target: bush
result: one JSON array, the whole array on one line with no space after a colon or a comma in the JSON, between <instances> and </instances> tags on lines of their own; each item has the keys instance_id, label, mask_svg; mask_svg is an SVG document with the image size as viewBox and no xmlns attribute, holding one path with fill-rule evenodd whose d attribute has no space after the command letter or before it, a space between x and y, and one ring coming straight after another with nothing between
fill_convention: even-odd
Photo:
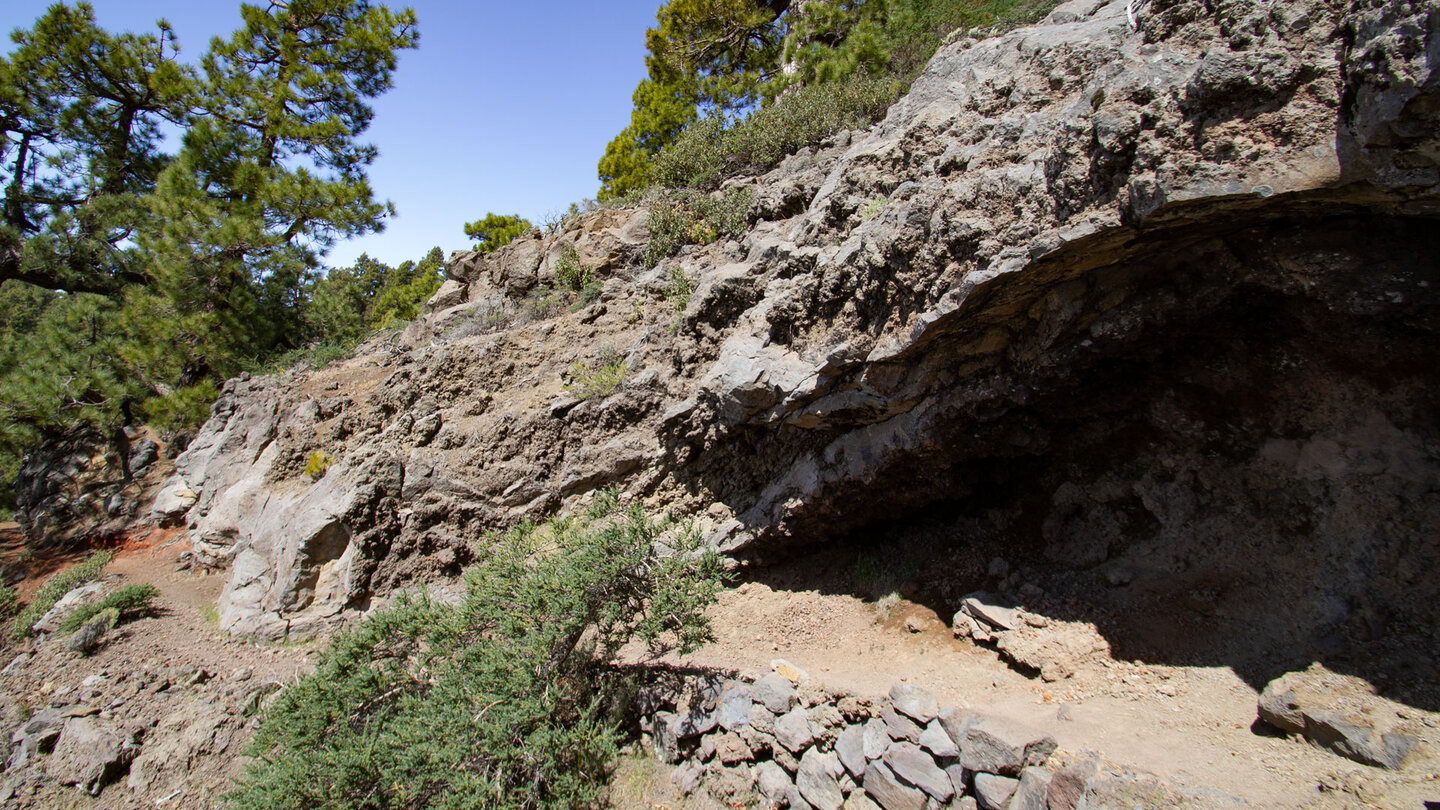
<instances>
[{"instance_id":1,"label":"bush","mask_svg":"<svg viewBox=\"0 0 1440 810\"><path fill-rule=\"evenodd\" d=\"M695 287L694 281L678 266L672 266L669 273L667 285L665 289L665 297L672 305L677 316L682 313L693 295Z\"/></svg>"},{"instance_id":2,"label":"bush","mask_svg":"<svg viewBox=\"0 0 1440 810\"><path fill-rule=\"evenodd\" d=\"M16 613L19 609L19 601L17 592L13 587L6 583L0 581L0 622L8 618Z\"/></svg>"},{"instance_id":3,"label":"bush","mask_svg":"<svg viewBox=\"0 0 1440 810\"><path fill-rule=\"evenodd\" d=\"M18 640L33 636L32 627L58 600L75 587L96 579L100 576L104 566L113 559L113 553L107 550L100 550L92 553L85 561L54 575L39 589L30 603L18 615L11 636Z\"/></svg>"},{"instance_id":4,"label":"bush","mask_svg":"<svg viewBox=\"0 0 1440 810\"><path fill-rule=\"evenodd\" d=\"M839 131L868 125L882 117L904 88L902 83L892 78L863 76L846 82L794 88L727 129L719 119L712 117L693 124L656 158L655 177L661 185L673 188L715 188L723 179L742 173L762 173L802 148L815 145Z\"/></svg>"},{"instance_id":5,"label":"bush","mask_svg":"<svg viewBox=\"0 0 1440 810\"><path fill-rule=\"evenodd\" d=\"M691 191L658 195L650 204L649 224L650 240L646 247L645 266L649 269L665 258L675 255L686 244L707 244L715 241L721 236L741 236L749 226L749 211L754 195L749 189L738 188L729 190L719 197Z\"/></svg>"},{"instance_id":6,"label":"bush","mask_svg":"<svg viewBox=\"0 0 1440 810\"><path fill-rule=\"evenodd\" d=\"M80 606L65 616L58 629L62 633L69 633L79 629L99 614L112 610L116 612L116 620L111 626L154 613L152 601L159 596L159 591L151 584L133 584L124 587L91 604Z\"/></svg>"},{"instance_id":7,"label":"bush","mask_svg":"<svg viewBox=\"0 0 1440 810\"><path fill-rule=\"evenodd\" d=\"M623 382L627 369L623 356L613 349L603 349L594 366L584 361L578 361L572 365L569 371L572 381L564 386L565 390L570 391L583 400L596 396L605 397L615 392Z\"/></svg>"},{"instance_id":8,"label":"bush","mask_svg":"<svg viewBox=\"0 0 1440 810\"><path fill-rule=\"evenodd\" d=\"M317 480L323 476L335 460L329 453L323 450L315 450L308 455L302 473L313 480Z\"/></svg>"},{"instance_id":9,"label":"bush","mask_svg":"<svg viewBox=\"0 0 1440 810\"><path fill-rule=\"evenodd\" d=\"M554 276L558 287L580 294L586 287L596 283L595 273L591 267L580 263L577 251L572 245L565 245L560 250L554 264Z\"/></svg>"},{"instance_id":10,"label":"bush","mask_svg":"<svg viewBox=\"0 0 1440 810\"><path fill-rule=\"evenodd\" d=\"M608 765L617 752L618 721L608 707L622 700L623 680L603 666L625 642L641 639L658 650L671 644L689 652L710 636L703 610L715 600L721 577L715 554L701 551L698 535L667 522L651 520L637 507L621 508L613 495L603 495L585 519L558 519L539 526L525 525L492 539L488 557L465 575L466 594L454 607L421 596L405 597L371 615L355 630L339 634L322 654L315 672L279 695L266 714L251 750L256 757L240 786L227 797L232 808L512 808L596 806L600 803ZM658 558L654 551L662 538L675 552Z\"/></svg>"}]
</instances>

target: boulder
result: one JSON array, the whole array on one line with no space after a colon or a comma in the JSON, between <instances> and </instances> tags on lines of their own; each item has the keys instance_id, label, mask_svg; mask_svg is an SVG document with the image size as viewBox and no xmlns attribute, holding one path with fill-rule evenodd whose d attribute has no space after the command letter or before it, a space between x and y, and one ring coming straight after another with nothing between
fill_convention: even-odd
<instances>
[{"instance_id":1,"label":"boulder","mask_svg":"<svg viewBox=\"0 0 1440 810\"><path fill-rule=\"evenodd\" d=\"M11 735L11 744L15 747L7 766L9 771L17 771L25 766L40 754L47 754L51 752L60 736L66 720L65 714L59 709L47 708L39 711L19 726Z\"/></svg>"},{"instance_id":2,"label":"boulder","mask_svg":"<svg viewBox=\"0 0 1440 810\"><path fill-rule=\"evenodd\" d=\"M468 290L466 283L452 279L446 279L435 294L428 300L427 304L433 312L439 312L463 303L467 300Z\"/></svg>"},{"instance_id":3,"label":"boulder","mask_svg":"<svg viewBox=\"0 0 1440 810\"><path fill-rule=\"evenodd\" d=\"M909 718L896 712L893 707L885 707L881 713L881 719L889 736L896 740L903 740L914 743L918 743L923 730L919 725Z\"/></svg>"},{"instance_id":4,"label":"boulder","mask_svg":"<svg viewBox=\"0 0 1440 810\"><path fill-rule=\"evenodd\" d=\"M1086 790L1099 773L1099 764L1095 759L1087 758L1070 763L1054 772L1047 790L1047 800L1048 810L1076 810L1085 794Z\"/></svg>"},{"instance_id":5,"label":"boulder","mask_svg":"<svg viewBox=\"0 0 1440 810\"><path fill-rule=\"evenodd\" d=\"M782 675L772 672L763 677L754 684L751 693L752 700L765 706L768 710L777 715L782 715L790 711L796 696L794 685L791 681Z\"/></svg>"},{"instance_id":6,"label":"boulder","mask_svg":"<svg viewBox=\"0 0 1440 810\"><path fill-rule=\"evenodd\" d=\"M157 494L151 506L150 517L158 526L172 526L182 522L186 512L197 502L198 496L179 475L173 475Z\"/></svg>"},{"instance_id":7,"label":"boulder","mask_svg":"<svg viewBox=\"0 0 1440 810\"><path fill-rule=\"evenodd\" d=\"M677 737L682 740L697 737L714 729L718 723L715 713L705 711L702 707L694 707L679 718L676 727Z\"/></svg>"},{"instance_id":8,"label":"boulder","mask_svg":"<svg viewBox=\"0 0 1440 810\"><path fill-rule=\"evenodd\" d=\"M1029 767L1022 771L1018 787L1010 801L1009 810L1049 810L1049 790L1052 780L1052 772L1046 769L1037 767Z\"/></svg>"},{"instance_id":9,"label":"boulder","mask_svg":"<svg viewBox=\"0 0 1440 810\"><path fill-rule=\"evenodd\" d=\"M903 682L893 685L889 692L891 704L897 712L910 718L920 724L927 724L937 716L939 709L938 703L931 693L913 684Z\"/></svg>"},{"instance_id":10,"label":"boulder","mask_svg":"<svg viewBox=\"0 0 1440 810\"><path fill-rule=\"evenodd\" d=\"M657 757L661 762L672 764L679 761L681 757L679 736L677 730L679 719L675 714L667 712L657 712L652 719L651 741Z\"/></svg>"},{"instance_id":11,"label":"boulder","mask_svg":"<svg viewBox=\"0 0 1440 810\"><path fill-rule=\"evenodd\" d=\"M146 737L145 744L131 764L127 784L130 790L138 794L156 793L167 794L184 786L191 770L202 758L226 753L237 740L241 719L231 714L222 706L189 703L166 714ZM257 694L265 691L265 685L261 684L253 688Z\"/></svg>"},{"instance_id":12,"label":"boulder","mask_svg":"<svg viewBox=\"0 0 1440 810\"><path fill-rule=\"evenodd\" d=\"M773 761L765 761L758 764L755 771L757 787L762 795L774 805L782 802L794 785L788 773L780 766Z\"/></svg>"},{"instance_id":13,"label":"boulder","mask_svg":"<svg viewBox=\"0 0 1440 810\"><path fill-rule=\"evenodd\" d=\"M853 778L862 778L867 760L865 746L865 732L864 727L857 725L852 725L845 728L839 735L835 744L835 751L845 769Z\"/></svg>"},{"instance_id":14,"label":"boulder","mask_svg":"<svg viewBox=\"0 0 1440 810\"><path fill-rule=\"evenodd\" d=\"M863 739L862 737L864 755L867 760L873 760L881 758L892 742L886 724L882 719L872 718L863 725Z\"/></svg>"},{"instance_id":15,"label":"boulder","mask_svg":"<svg viewBox=\"0 0 1440 810\"><path fill-rule=\"evenodd\" d=\"M729 681L722 688L718 701L715 717L717 725L727 730L732 730L749 723L750 712L753 705L750 685L737 681Z\"/></svg>"},{"instance_id":16,"label":"boulder","mask_svg":"<svg viewBox=\"0 0 1440 810\"><path fill-rule=\"evenodd\" d=\"M1014 630L1023 625L1013 607L1000 604L1001 600L989 593L977 592L964 598L962 605L963 612L992 629L997 630Z\"/></svg>"},{"instance_id":17,"label":"boulder","mask_svg":"<svg viewBox=\"0 0 1440 810\"><path fill-rule=\"evenodd\" d=\"M799 754L815 740L809 721L807 712L803 708L797 707L776 720L774 733L777 740L784 748L794 754Z\"/></svg>"},{"instance_id":18,"label":"boulder","mask_svg":"<svg viewBox=\"0 0 1440 810\"><path fill-rule=\"evenodd\" d=\"M1012 797L1016 792L1019 785L1018 779L987 773L977 773L974 778L975 793L979 806L983 810L1006 810Z\"/></svg>"},{"instance_id":19,"label":"boulder","mask_svg":"<svg viewBox=\"0 0 1440 810\"><path fill-rule=\"evenodd\" d=\"M945 729L937 718L930 722L921 734L918 743L936 757L945 758L958 757L960 752L954 740Z\"/></svg>"},{"instance_id":20,"label":"boulder","mask_svg":"<svg viewBox=\"0 0 1440 810\"><path fill-rule=\"evenodd\" d=\"M1421 730L1416 722L1403 720L1408 714L1401 705L1377 696L1369 684L1357 678L1333 673L1318 663L1303 672L1288 673L1268 683L1258 702L1258 713L1261 720L1285 732L1299 736L1320 747L1362 764L1398 770L1419 742Z\"/></svg>"},{"instance_id":21,"label":"boulder","mask_svg":"<svg viewBox=\"0 0 1440 810\"><path fill-rule=\"evenodd\" d=\"M732 731L714 736L714 755L723 765L732 766L744 762L750 762L754 760L754 753L746 742L737 734Z\"/></svg>"},{"instance_id":22,"label":"boulder","mask_svg":"<svg viewBox=\"0 0 1440 810\"><path fill-rule=\"evenodd\" d=\"M116 729L98 718L86 716L72 718L66 721L62 732L47 765L49 775L62 784L71 785L97 796L102 788L119 776L134 753L134 748L128 745Z\"/></svg>"}]
</instances>

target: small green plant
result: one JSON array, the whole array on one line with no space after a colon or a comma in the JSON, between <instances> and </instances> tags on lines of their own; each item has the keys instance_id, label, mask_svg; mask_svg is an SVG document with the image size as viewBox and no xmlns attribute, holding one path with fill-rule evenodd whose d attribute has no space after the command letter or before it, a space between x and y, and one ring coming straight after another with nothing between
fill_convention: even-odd
<instances>
[{"instance_id":1,"label":"small green plant","mask_svg":"<svg viewBox=\"0 0 1440 810\"><path fill-rule=\"evenodd\" d=\"M571 307L571 311L577 311L586 307L598 300L603 290L602 284L597 280L592 280L579 290L576 296L576 301Z\"/></svg>"},{"instance_id":2,"label":"small green plant","mask_svg":"<svg viewBox=\"0 0 1440 810\"><path fill-rule=\"evenodd\" d=\"M528 293L522 305L522 311L527 320L542 320L553 316L561 312L565 305L564 294L560 291L545 285L539 285Z\"/></svg>"},{"instance_id":3,"label":"small green plant","mask_svg":"<svg viewBox=\"0 0 1440 810\"><path fill-rule=\"evenodd\" d=\"M918 575L920 569L913 561L877 553L858 555L852 569L852 583L858 592L874 600L881 615L887 615L900 600L900 589L904 583Z\"/></svg>"},{"instance_id":4,"label":"small green plant","mask_svg":"<svg viewBox=\"0 0 1440 810\"><path fill-rule=\"evenodd\" d=\"M598 283L593 270L590 266L581 263L576 249L571 245L565 245L560 250L554 262L554 275L557 285L562 289L579 294L587 287Z\"/></svg>"},{"instance_id":5,"label":"small green plant","mask_svg":"<svg viewBox=\"0 0 1440 810\"><path fill-rule=\"evenodd\" d=\"M563 387L583 400L598 396L604 397L614 393L623 382L627 369L622 355L614 349L606 348L601 351L593 366L586 361L577 361L570 367L569 374L571 381Z\"/></svg>"},{"instance_id":6,"label":"small green plant","mask_svg":"<svg viewBox=\"0 0 1440 810\"><path fill-rule=\"evenodd\" d=\"M315 672L279 694L267 709L250 751L255 757L229 801L234 810L325 808L558 808L599 806L618 747L621 703L629 680L609 667L620 647L636 640L657 653L671 647L688 652L711 637L704 610L713 603L723 580L718 560L695 531L668 519L653 520L637 506L622 506L612 493L581 518L555 519L490 536L483 562L465 573L465 593L457 606L408 594L367 617L356 629L338 634L320 655ZM675 553L657 557L654 550L661 541Z\"/></svg>"},{"instance_id":7,"label":"small green plant","mask_svg":"<svg viewBox=\"0 0 1440 810\"><path fill-rule=\"evenodd\" d=\"M113 559L113 553L107 550L99 550L91 553L87 559L65 571L53 575L36 593L33 599L18 615L11 636L18 640L33 636L32 627L58 600L75 587L96 579L100 576L105 565Z\"/></svg>"},{"instance_id":8,"label":"small green plant","mask_svg":"<svg viewBox=\"0 0 1440 810\"><path fill-rule=\"evenodd\" d=\"M678 266L671 266L668 276L668 283L665 290L665 297L671 304L676 314L682 313L692 297L695 287L694 281Z\"/></svg>"},{"instance_id":9,"label":"small green plant","mask_svg":"<svg viewBox=\"0 0 1440 810\"><path fill-rule=\"evenodd\" d=\"M91 618L105 611L114 609L117 613L117 622L122 620L127 622L153 613L153 602L159 595L159 590L150 584L132 584L124 587L91 604L81 606L72 611L61 621L58 630L63 633L73 632L88 623Z\"/></svg>"},{"instance_id":10,"label":"small green plant","mask_svg":"<svg viewBox=\"0 0 1440 810\"><path fill-rule=\"evenodd\" d=\"M660 195L651 202L649 220L650 240L647 245L644 260L646 268L654 267L660 261L677 253L686 244L707 244L725 236L740 236L749 225L749 210L753 201L753 194L749 189L737 188L726 191L718 197L696 192L679 192Z\"/></svg>"},{"instance_id":11,"label":"small green plant","mask_svg":"<svg viewBox=\"0 0 1440 810\"><path fill-rule=\"evenodd\" d=\"M17 592L12 586L4 582L0 582L0 621L7 619L18 612L20 606Z\"/></svg>"},{"instance_id":12,"label":"small green plant","mask_svg":"<svg viewBox=\"0 0 1440 810\"><path fill-rule=\"evenodd\" d=\"M869 201L862 209L860 213L860 218L861 222L866 222L872 219L882 211L888 201L883 197L878 197Z\"/></svg>"},{"instance_id":13,"label":"small green plant","mask_svg":"<svg viewBox=\"0 0 1440 810\"><path fill-rule=\"evenodd\" d=\"M212 626L218 627L219 623L219 612L215 605L205 605L198 610L203 621Z\"/></svg>"},{"instance_id":14,"label":"small green plant","mask_svg":"<svg viewBox=\"0 0 1440 810\"><path fill-rule=\"evenodd\" d=\"M313 480L317 480L323 476L335 461L334 457L324 450L315 450L308 454L302 473Z\"/></svg>"}]
</instances>

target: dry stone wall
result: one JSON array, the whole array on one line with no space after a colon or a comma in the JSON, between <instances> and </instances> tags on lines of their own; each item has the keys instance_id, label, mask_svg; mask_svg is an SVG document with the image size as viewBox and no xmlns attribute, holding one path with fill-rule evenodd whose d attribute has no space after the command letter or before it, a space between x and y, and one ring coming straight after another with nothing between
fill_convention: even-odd
<instances>
[{"instance_id":1,"label":"dry stone wall","mask_svg":"<svg viewBox=\"0 0 1440 810\"><path fill-rule=\"evenodd\" d=\"M1190 792L1154 777L1109 765L1093 754L1058 753L1056 740L1018 722L976 710L940 705L932 694L919 685L901 681L880 699L827 693L789 664L778 662L775 671L754 681L710 677L692 679L680 686L654 687L641 696L642 726L655 757L675 766L672 779L693 802L704 797L729 807L741 804L809 810L934 810L941 807L987 810L1068 810L1109 807L1186 807L1235 806L1234 798Z\"/></svg>"}]
</instances>

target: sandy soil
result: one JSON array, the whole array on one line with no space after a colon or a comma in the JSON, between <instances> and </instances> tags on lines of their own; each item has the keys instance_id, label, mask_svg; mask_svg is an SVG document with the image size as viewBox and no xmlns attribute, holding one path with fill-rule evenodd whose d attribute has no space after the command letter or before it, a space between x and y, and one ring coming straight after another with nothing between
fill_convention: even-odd
<instances>
[{"instance_id":1,"label":"sandy soil","mask_svg":"<svg viewBox=\"0 0 1440 810\"><path fill-rule=\"evenodd\" d=\"M1189 788L1217 791L1257 807L1344 807L1429 808L1440 802L1440 759L1432 746L1411 758L1399 774L1364 766L1303 743L1254 729L1258 691L1228 667L1166 666L1116 659L1105 653L1091 655L1070 678L1051 683L1018 673L987 646L956 637L932 609L901 599L869 600L842 593L843 582L801 590L785 587L791 579L815 585L815 567L831 567L812 558L796 562L726 592L711 613L718 640L686 658L668 657L666 663L731 670L753 678L769 671L777 657L796 665L829 690L881 696L897 681L906 680L929 689L945 704L971 707L1026 721L1054 736L1064 752L1095 751L1114 763L1153 773ZM654 807L679 800L662 786L649 785L626 795L656 797ZM634 782L646 771L631 765L624 773Z\"/></svg>"},{"instance_id":2,"label":"sandy soil","mask_svg":"<svg viewBox=\"0 0 1440 810\"><path fill-rule=\"evenodd\" d=\"M1229 668L1165 666L1095 654L1078 666L1072 677L1052 683L1014 671L993 649L953 636L948 623L928 607L895 597L876 601L844 592L848 584L822 572L841 568L813 556L768 571L725 592L711 614L718 639L686 659L666 658L662 663L713 668L752 677L768 672L777 657L793 663L829 690L881 696L895 681L908 680L931 690L945 703L968 706L1024 720L1055 736L1064 751L1093 750L1115 763L1154 773L1188 787L1217 791L1258 807L1433 807L1440 799L1440 759L1428 748L1397 774L1359 765L1305 744L1253 731L1257 691ZM55 676L48 681L6 679L4 700L37 708L57 690L72 687L94 673L195 665L223 677L241 668L253 668L255 677L290 683L311 668L315 650L308 647L264 647L225 638L215 629L213 607L227 576L174 570L184 543L173 532L157 531L121 545L107 572L128 582L150 582L160 589L160 615L126 625L99 654L87 659L51 651ZM612 800L621 807L672 808L686 804L668 783L668 769L635 753L619 763ZM0 564L26 567L31 573L21 592L31 592L43 578L78 557L16 561L20 547L13 533L0 532ZM65 793L64 807L125 807L134 801L120 785L94 800ZM213 787L239 772L234 762L217 763L205 782Z\"/></svg>"}]
</instances>

